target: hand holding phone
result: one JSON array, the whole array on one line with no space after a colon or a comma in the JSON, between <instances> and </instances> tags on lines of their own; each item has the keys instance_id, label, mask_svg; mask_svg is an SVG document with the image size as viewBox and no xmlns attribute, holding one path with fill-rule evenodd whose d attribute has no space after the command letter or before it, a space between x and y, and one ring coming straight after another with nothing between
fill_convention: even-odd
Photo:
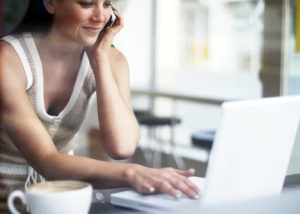
<instances>
[{"instance_id":1,"label":"hand holding phone","mask_svg":"<svg viewBox=\"0 0 300 214\"><path fill-rule=\"evenodd\" d=\"M108 22L107 22L102 30L99 35L98 39L101 39L105 34L107 30L113 27L116 22L117 17L116 16L114 10L112 9L110 18Z\"/></svg>"},{"instance_id":2,"label":"hand holding phone","mask_svg":"<svg viewBox=\"0 0 300 214\"><path fill-rule=\"evenodd\" d=\"M107 29L111 28L114 24L116 20L116 16L113 10L112 10L111 14L110 19L107 24L106 23L105 29Z\"/></svg>"}]
</instances>

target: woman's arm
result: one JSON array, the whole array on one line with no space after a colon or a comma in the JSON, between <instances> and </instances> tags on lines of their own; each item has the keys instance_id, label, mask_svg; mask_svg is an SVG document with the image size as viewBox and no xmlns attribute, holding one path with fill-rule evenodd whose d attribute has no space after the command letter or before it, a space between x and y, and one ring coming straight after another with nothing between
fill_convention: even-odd
<instances>
[{"instance_id":1,"label":"woman's arm","mask_svg":"<svg viewBox=\"0 0 300 214\"><path fill-rule=\"evenodd\" d=\"M142 193L148 194L154 191L163 191L175 196L178 194L178 190L193 198L197 193L197 188L186 178L194 173L191 171L182 171L169 168L163 169L151 169L135 164L111 163L83 157L73 156L58 153L51 138L38 118L29 101L26 92L26 77L22 66L16 54L12 48L2 42L0 45L0 85L1 97L0 101L2 106L1 116L4 127L21 154L32 167L47 179L72 179L88 181L96 187L108 188L117 187L132 186L138 191Z\"/></svg>"},{"instance_id":2,"label":"woman's arm","mask_svg":"<svg viewBox=\"0 0 300 214\"><path fill-rule=\"evenodd\" d=\"M116 159L122 159L130 157L134 152L139 140L139 127L130 104L129 73L127 63L122 54L115 49L110 51L107 56L101 56L98 61L97 65L93 68L94 70L96 81L97 105L100 130L101 141L105 149L110 156Z\"/></svg>"},{"instance_id":3,"label":"woman's arm","mask_svg":"<svg viewBox=\"0 0 300 214\"><path fill-rule=\"evenodd\" d=\"M130 157L134 152L139 140L139 127L130 104L129 68L125 57L115 48L111 47L112 38L119 32L123 25L123 20L117 11L116 15L118 19L116 25L112 28L108 29L102 38L92 47L87 50L91 66L94 72L96 83L96 87L98 111L98 115L100 126L100 133L101 141L105 149L110 156L116 159L122 159Z\"/></svg>"}]
</instances>

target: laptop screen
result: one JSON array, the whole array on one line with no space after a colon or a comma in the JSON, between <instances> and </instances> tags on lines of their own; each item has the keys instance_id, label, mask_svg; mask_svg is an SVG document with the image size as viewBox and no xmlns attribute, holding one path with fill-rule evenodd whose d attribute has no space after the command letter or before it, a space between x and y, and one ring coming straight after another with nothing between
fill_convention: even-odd
<instances>
[{"instance_id":1,"label":"laptop screen","mask_svg":"<svg viewBox=\"0 0 300 214\"><path fill-rule=\"evenodd\" d=\"M288 165L296 134L300 115L300 96L293 96L289 97L283 97L269 98L247 101L230 102L222 104L222 114L221 123L216 135L211 154L206 179L206 184L202 199L202 203L217 203L240 200L280 193L282 188Z\"/></svg>"}]
</instances>

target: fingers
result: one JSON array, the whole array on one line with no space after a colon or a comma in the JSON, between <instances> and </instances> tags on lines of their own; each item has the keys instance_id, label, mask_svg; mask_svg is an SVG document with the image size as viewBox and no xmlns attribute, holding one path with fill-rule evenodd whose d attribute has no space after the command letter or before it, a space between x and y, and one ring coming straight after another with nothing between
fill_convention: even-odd
<instances>
[{"instance_id":1,"label":"fingers","mask_svg":"<svg viewBox=\"0 0 300 214\"><path fill-rule=\"evenodd\" d=\"M116 23L117 21L116 25L113 26L112 29L117 28L118 32L124 25L124 20L122 16L121 15L121 14L117 8L113 5L112 4L112 8L116 16Z\"/></svg>"},{"instance_id":2,"label":"fingers","mask_svg":"<svg viewBox=\"0 0 300 214\"><path fill-rule=\"evenodd\" d=\"M124 24L124 20L121 15L119 11L117 10L115 6L112 5L112 9L114 12L114 13L116 16L115 24L111 27L106 29L103 29L100 33L99 38L97 43L99 44L103 43L107 44L105 46L106 48L110 47L110 46L115 35L123 28Z\"/></svg>"},{"instance_id":3,"label":"fingers","mask_svg":"<svg viewBox=\"0 0 300 214\"><path fill-rule=\"evenodd\" d=\"M182 195L182 193L171 185L172 184L167 181L160 181L158 185L160 190L166 193L167 193L177 199L178 198Z\"/></svg>"},{"instance_id":4,"label":"fingers","mask_svg":"<svg viewBox=\"0 0 300 214\"><path fill-rule=\"evenodd\" d=\"M155 183L148 178L143 175L145 171L148 174L146 171L149 171L146 168L142 167L137 167L137 170L130 171L130 175L128 172L128 180L131 184L139 193L144 194L151 194L155 192L156 190L152 184Z\"/></svg>"},{"instance_id":5,"label":"fingers","mask_svg":"<svg viewBox=\"0 0 300 214\"><path fill-rule=\"evenodd\" d=\"M182 194L182 193L193 199L197 199L199 196L199 190L196 185L194 185L188 177L189 176L194 174L196 170L190 170L184 171L171 168L158 169L154 169L143 167L139 167L135 172L135 176L133 176L130 183L134 186L137 191L143 194L149 194L161 191L167 193L175 198L179 198Z\"/></svg>"},{"instance_id":6,"label":"fingers","mask_svg":"<svg viewBox=\"0 0 300 214\"><path fill-rule=\"evenodd\" d=\"M113 4L112 7L113 11L117 14L116 15L121 13L119 11Z\"/></svg>"},{"instance_id":7,"label":"fingers","mask_svg":"<svg viewBox=\"0 0 300 214\"><path fill-rule=\"evenodd\" d=\"M195 173L195 169L191 168L192 169L184 170L180 170L174 169L176 173L180 174L181 175L189 177L189 176L193 176Z\"/></svg>"},{"instance_id":8,"label":"fingers","mask_svg":"<svg viewBox=\"0 0 300 214\"><path fill-rule=\"evenodd\" d=\"M183 193L187 195L187 196L191 198L196 199L199 197L199 189L191 180L186 177L179 175L174 175L172 180L171 181L173 187L179 190Z\"/></svg>"},{"instance_id":9,"label":"fingers","mask_svg":"<svg viewBox=\"0 0 300 214\"><path fill-rule=\"evenodd\" d=\"M193 199L197 199L199 196L199 190L197 186L195 185L185 176L178 174L176 170L172 170L165 172L161 173L162 178L160 178L155 186L157 188L164 192L165 192L176 198L180 197L182 192L183 193Z\"/></svg>"},{"instance_id":10,"label":"fingers","mask_svg":"<svg viewBox=\"0 0 300 214\"><path fill-rule=\"evenodd\" d=\"M195 169L192 168L187 170L181 170L170 168L168 169L175 172L174 177L175 175L175 177L183 182L185 182L191 189L198 194L199 193L199 189L194 183L190 181L187 177L191 176L195 174Z\"/></svg>"},{"instance_id":11,"label":"fingers","mask_svg":"<svg viewBox=\"0 0 300 214\"><path fill-rule=\"evenodd\" d=\"M144 185L143 183L139 192L143 194L151 194L155 192L156 190L153 186L147 183L144 183Z\"/></svg>"}]
</instances>

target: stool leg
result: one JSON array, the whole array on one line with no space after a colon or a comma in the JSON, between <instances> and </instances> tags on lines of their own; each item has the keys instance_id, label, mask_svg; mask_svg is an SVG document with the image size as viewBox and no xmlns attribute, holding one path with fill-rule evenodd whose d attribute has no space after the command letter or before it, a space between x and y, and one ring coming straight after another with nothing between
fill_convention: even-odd
<instances>
[{"instance_id":1,"label":"stool leg","mask_svg":"<svg viewBox=\"0 0 300 214\"><path fill-rule=\"evenodd\" d=\"M156 148L155 135L156 137L156 127L150 127L149 130L150 131L149 134L149 146L150 146L148 154L148 166L153 167L154 165L154 156Z\"/></svg>"},{"instance_id":2,"label":"stool leg","mask_svg":"<svg viewBox=\"0 0 300 214\"><path fill-rule=\"evenodd\" d=\"M149 167L151 167L153 164L153 153L152 149L153 145L152 141L153 139L153 129L152 127L148 127L146 131L147 131L147 136L145 140L144 138L145 143L144 148L142 150L143 156L145 160L145 165Z\"/></svg>"},{"instance_id":3,"label":"stool leg","mask_svg":"<svg viewBox=\"0 0 300 214\"><path fill-rule=\"evenodd\" d=\"M160 141L161 137L160 135L160 131L159 129L155 129L154 139L155 147L153 151L153 167L155 168L159 168L161 167L162 153L162 146Z\"/></svg>"},{"instance_id":4,"label":"stool leg","mask_svg":"<svg viewBox=\"0 0 300 214\"><path fill-rule=\"evenodd\" d=\"M186 169L186 165L182 157L177 155L176 156L175 149L176 144L175 146L174 135L174 125L171 125L171 135L170 142L171 150L170 154L172 155L173 160L174 160L176 165L178 168L179 169L184 170Z\"/></svg>"}]
</instances>

